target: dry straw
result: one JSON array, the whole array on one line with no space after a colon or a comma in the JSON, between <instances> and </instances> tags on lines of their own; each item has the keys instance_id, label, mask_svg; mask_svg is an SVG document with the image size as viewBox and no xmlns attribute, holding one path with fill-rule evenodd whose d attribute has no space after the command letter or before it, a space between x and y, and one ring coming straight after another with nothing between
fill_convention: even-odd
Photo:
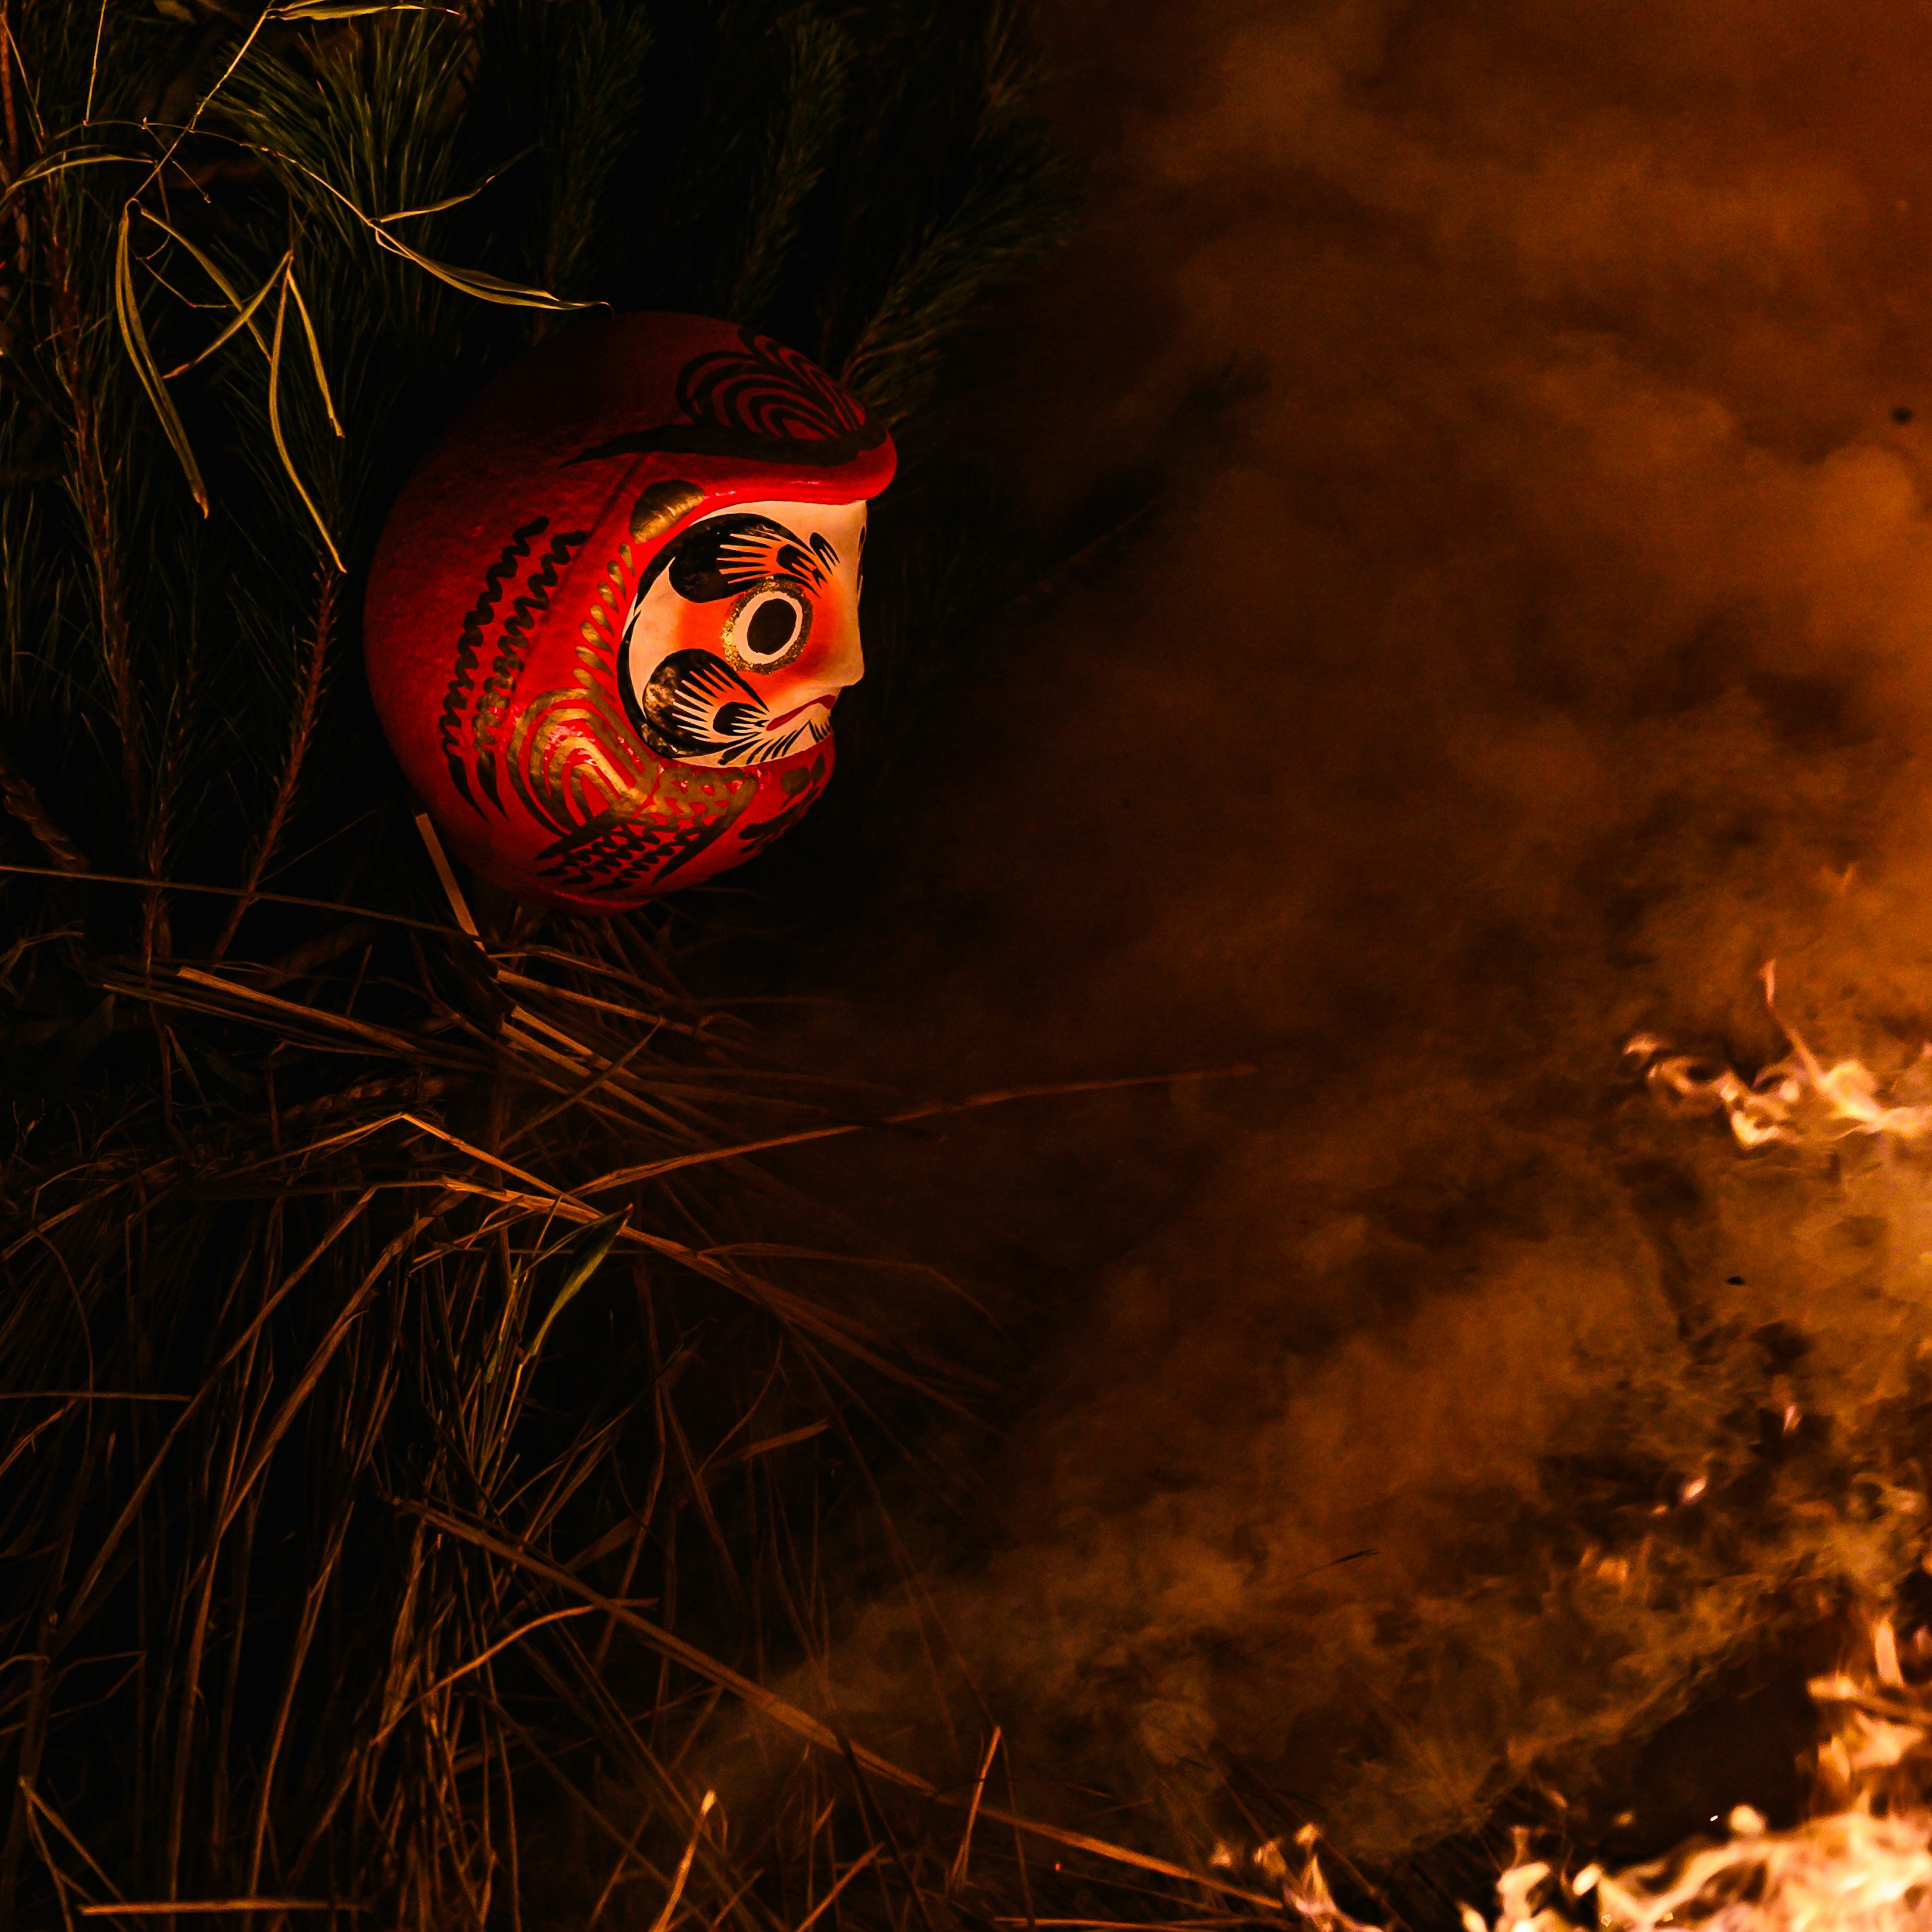
<instances>
[{"instance_id":1,"label":"dry straw","mask_svg":"<svg viewBox=\"0 0 1932 1932\"><path fill-rule=\"evenodd\" d=\"M0 1928L118 1923L690 1929L952 1926L1112 1872L1150 1922L1269 1898L986 1800L998 1745L925 1613L935 1744L905 1768L772 1687L814 1681L852 1604L913 1583L874 1468L933 1414L970 1415L986 1385L927 1352L894 1309L950 1292L932 1275L832 1252L765 1162L788 1149L1048 1090L922 1101L786 1067L693 979L684 936L754 946L741 901L594 926L467 905L426 857L356 688L357 579L394 482L464 394L578 304L722 308L809 347L903 426L975 296L1064 226L1061 170L1030 114L1024 35L1004 0L939 8L484 0L472 6L36 7L0 0L0 1071L9 1118L0 1200ZM998 578L956 518L958 550L874 586L870 642L882 686L917 686L904 636L958 634L980 606L931 588ZM1069 1866L1064 1884L1024 1853L1030 1838Z\"/></svg>"}]
</instances>

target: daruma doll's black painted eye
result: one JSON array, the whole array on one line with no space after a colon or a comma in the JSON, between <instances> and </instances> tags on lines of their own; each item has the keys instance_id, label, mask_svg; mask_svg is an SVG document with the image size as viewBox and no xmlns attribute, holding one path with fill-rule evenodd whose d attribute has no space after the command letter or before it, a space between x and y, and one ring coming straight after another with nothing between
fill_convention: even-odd
<instances>
[{"instance_id":1,"label":"daruma doll's black painted eye","mask_svg":"<svg viewBox=\"0 0 1932 1932\"><path fill-rule=\"evenodd\" d=\"M795 601L782 596L775 596L760 602L751 615L746 638L748 654L763 658L774 656L784 650L797 634L800 627L800 609Z\"/></svg>"}]
</instances>

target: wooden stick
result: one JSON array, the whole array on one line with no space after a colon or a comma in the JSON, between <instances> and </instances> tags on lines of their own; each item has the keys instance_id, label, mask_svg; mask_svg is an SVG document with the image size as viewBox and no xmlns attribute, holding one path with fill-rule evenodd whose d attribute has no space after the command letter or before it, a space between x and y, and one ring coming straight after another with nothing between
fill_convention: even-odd
<instances>
[{"instance_id":1,"label":"wooden stick","mask_svg":"<svg viewBox=\"0 0 1932 1932\"><path fill-rule=\"evenodd\" d=\"M413 819L459 927L472 939L479 938L478 931L470 908L427 811L418 808Z\"/></svg>"}]
</instances>

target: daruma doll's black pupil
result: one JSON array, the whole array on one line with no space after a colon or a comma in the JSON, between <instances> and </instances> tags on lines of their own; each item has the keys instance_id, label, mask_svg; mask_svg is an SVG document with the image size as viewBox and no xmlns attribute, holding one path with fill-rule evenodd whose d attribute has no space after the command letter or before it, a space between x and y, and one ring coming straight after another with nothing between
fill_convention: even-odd
<instances>
[{"instance_id":1,"label":"daruma doll's black pupil","mask_svg":"<svg viewBox=\"0 0 1932 1932\"><path fill-rule=\"evenodd\" d=\"M786 648L796 632L798 615L789 601L776 596L761 603L751 614L746 639L752 653L760 657L770 656Z\"/></svg>"}]
</instances>

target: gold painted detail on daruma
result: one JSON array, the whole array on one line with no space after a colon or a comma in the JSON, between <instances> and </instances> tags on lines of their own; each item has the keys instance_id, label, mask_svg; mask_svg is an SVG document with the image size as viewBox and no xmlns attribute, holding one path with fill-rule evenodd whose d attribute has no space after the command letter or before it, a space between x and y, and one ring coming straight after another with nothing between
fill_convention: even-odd
<instances>
[{"instance_id":1,"label":"gold painted detail on daruma","mask_svg":"<svg viewBox=\"0 0 1932 1932\"><path fill-rule=\"evenodd\" d=\"M512 783L526 808L554 833L568 833L595 816L636 782L635 752L624 742L628 734L608 697L581 685L544 692L530 701L514 728L509 761Z\"/></svg>"},{"instance_id":2,"label":"gold painted detail on daruma","mask_svg":"<svg viewBox=\"0 0 1932 1932\"><path fill-rule=\"evenodd\" d=\"M749 774L685 767L664 760L636 740L614 701L602 663L579 662L572 685L532 698L514 730L510 763L513 784L529 811L560 836L537 855L542 876L566 890L608 894L674 874L728 831L755 797L758 782Z\"/></svg>"},{"instance_id":3,"label":"gold painted detail on daruma","mask_svg":"<svg viewBox=\"0 0 1932 1932\"><path fill-rule=\"evenodd\" d=\"M789 597L787 580L776 577L761 578L740 592L730 604L719 632L720 652L727 661L741 671L766 674L788 668L802 655L810 634L813 607L808 602ZM776 652L761 656L740 643L741 634L753 631L761 610L782 597L791 622L790 641Z\"/></svg>"},{"instance_id":4,"label":"gold painted detail on daruma","mask_svg":"<svg viewBox=\"0 0 1932 1932\"><path fill-rule=\"evenodd\" d=\"M629 527L632 540L641 544L654 542L683 518L698 508L704 500L703 493L691 483L680 480L670 479L652 484L640 493L632 511Z\"/></svg>"}]
</instances>

